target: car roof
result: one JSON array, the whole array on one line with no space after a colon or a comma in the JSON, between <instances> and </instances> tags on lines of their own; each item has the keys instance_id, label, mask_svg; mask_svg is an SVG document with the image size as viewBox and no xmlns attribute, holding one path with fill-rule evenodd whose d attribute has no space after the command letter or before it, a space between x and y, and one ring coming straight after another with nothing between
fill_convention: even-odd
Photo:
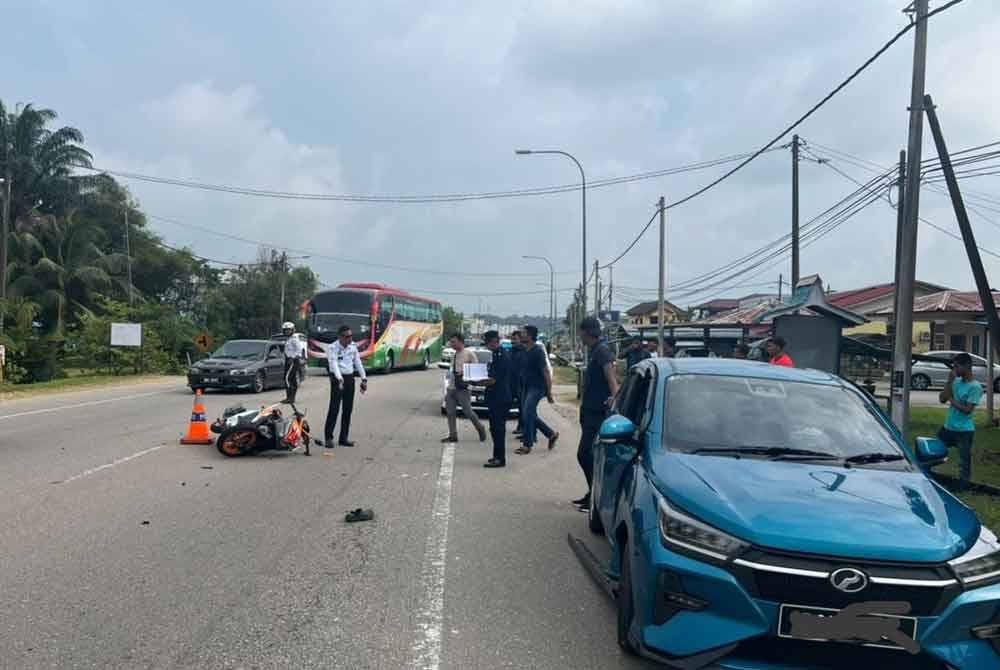
<instances>
[{"instance_id":1,"label":"car roof","mask_svg":"<svg viewBox=\"0 0 1000 670\"><path fill-rule=\"evenodd\" d=\"M843 382L836 376L820 370L783 367L755 361L721 358L656 358L649 361L665 376L684 374L691 374L729 376L840 386Z\"/></svg>"}]
</instances>

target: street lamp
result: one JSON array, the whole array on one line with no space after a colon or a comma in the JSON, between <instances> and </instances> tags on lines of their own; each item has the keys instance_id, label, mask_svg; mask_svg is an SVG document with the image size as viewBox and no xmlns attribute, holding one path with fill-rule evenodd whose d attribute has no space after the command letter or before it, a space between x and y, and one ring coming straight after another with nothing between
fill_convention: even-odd
<instances>
[{"instance_id":1,"label":"street lamp","mask_svg":"<svg viewBox=\"0 0 1000 670\"><path fill-rule=\"evenodd\" d=\"M581 281L583 304L583 313L586 314L587 296L587 262L586 239L586 179L584 170L581 164L574 156L567 152L559 150L544 150L516 149L514 154L519 155L546 154L557 154L567 157L575 163L581 174L582 192L582 256L581 263L582 270Z\"/></svg>"},{"instance_id":2,"label":"street lamp","mask_svg":"<svg viewBox=\"0 0 1000 670\"><path fill-rule=\"evenodd\" d=\"M552 263L546 258L541 256L525 255L521 258L528 260L539 260L545 262L548 266L550 271L549 294L549 320L550 324L549 329L550 330L549 337L554 337L555 327L554 319L555 321L554 303L555 299L554 282L554 269Z\"/></svg>"}]
</instances>

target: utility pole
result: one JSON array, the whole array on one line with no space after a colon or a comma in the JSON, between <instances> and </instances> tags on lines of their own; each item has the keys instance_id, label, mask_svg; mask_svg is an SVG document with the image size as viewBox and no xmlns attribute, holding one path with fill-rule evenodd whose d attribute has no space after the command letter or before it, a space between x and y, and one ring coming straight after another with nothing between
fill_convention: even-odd
<instances>
[{"instance_id":1,"label":"utility pole","mask_svg":"<svg viewBox=\"0 0 1000 670\"><path fill-rule=\"evenodd\" d=\"M900 239L899 276L897 296L897 316L894 342L892 392L892 421L904 435L908 425L911 380L913 307L919 207L919 196L922 147L927 31L928 0L915 0L913 6L916 20L909 117L909 129L907 153L907 168L904 205L904 223Z\"/></svg>"},{"instance_id":2,"label":"utility pole","mask_svg":"<svg viewBox=\"0 0 1000 670\"><path fill-rule=\"evenodd\" d=\"M130 309L133 305L133 291L132 262L130 248L129 226L128 219L128 207L127 204L124 210L124 239L127 261L128 298Z\"/></svg>"},{"instance_id":3,"label":"utility pole","mask_svg":"<svg viewBox=\"0 0 1000 670\"><path fill-rule=\"evenodd\" d=\"M799 155L800 139L796 133L792 140L792 236L791 240L792 246L792 275L791 283L793 287L797 286L800 277L799 238Z\"/></svg>"},{"instance_id":4,"label":"utility pole","mask_svg":"<svg viewBox=\"0 0 1000 670\"><path fill-rule=\"evenodd\" d=\"M895 338L895 332L898 327L900 308L899 294L901 281L900 276L900 262L902 250L902 238L905 221L904 212L906 169L906 150L900 150L897 183L898 194L897 199L897 218L895 252L893 311L890 334ZM893 415L894 394L890 388L887 410Z\"/></svg>"},{"instance_id":5,"label":"utility pole","mask_svg":"<svg viewBox=\"0 0 1000 670\"><path fill-rule=\"evenodd\" d=\"M609 276L608 299L608 311L613 311L613 264L609 268Z\"/></svg>"},{"instance_id":6,"label":"utility pole","mask_svg":"<svg viewBox=\"0 0 1000 670\"><path fill-rule=\"evenodd\" d=\"M595 291L594 298L594 305L595 317L597 317L600 309L599 279L598 261L594 260L594 287Z\"/></svg>"},{"instance_id":7,"label":"utility pole","mask_svg":"<svg viewBox=\"0 0 1000 670\"><path fill-rule=\"evenodd\" d=\"M666 250L665 229L665 197L661 196L658 203L659 213L659 232L660 236L659 245L659 267L658 290L657 347L661 355L663 355L664 331L664 298L666 266L665 259Z\"/></svg>"},{"instance_id":8,"label":"utility pole","mask_svg":"<svg viewBox=\"0 0 1000 670\"><path fill-rule=\"evenodd\" d=\"M783 288L783 275L779 273L778 286L778 299L779 303L782 302Z\"/></svg>"},{"instance_id":9,"label":"utility pole","mask_svg":"<svg viewBox=\"0 0 1000 670\"><path fill-rule=\"evenodd\" d=\"M12 175L9 152L9 147L5 155L6 169L3 181L5 193L2 214L2 238L0 242L0 334L4 334L4 322L7 306L6 302L7 292L8 266L9 232L10 202L12 195Z\"/></svg>"},{"instance_id":10,"label":"utility pole","mask_svg":"<svg viewBox=\"0 0 1000 670\"><path fill-rule=\"evenodd\" d=\"M281 286L280 299L279 322L279 330L284 321L284 310L286 289L288 266L287 252L282 252L281 261Z\"/></svg>"}]
</instances>

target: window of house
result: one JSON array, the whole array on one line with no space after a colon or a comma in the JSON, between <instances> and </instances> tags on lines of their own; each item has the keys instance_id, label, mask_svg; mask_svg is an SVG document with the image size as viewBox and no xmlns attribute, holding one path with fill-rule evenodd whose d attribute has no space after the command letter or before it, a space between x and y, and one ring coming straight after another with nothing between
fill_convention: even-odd
<instances>
[{"instance_id":1,"label":"window of house","mask_svg":"<svg viewBox=\"0 0 1000 670\"><path fill-rule=\"evenodd\" d=\"M950 336L950 349L956 351L965 351L966 343L966 336L963 334L954 334Z\"/></svg>"}]
</instances>

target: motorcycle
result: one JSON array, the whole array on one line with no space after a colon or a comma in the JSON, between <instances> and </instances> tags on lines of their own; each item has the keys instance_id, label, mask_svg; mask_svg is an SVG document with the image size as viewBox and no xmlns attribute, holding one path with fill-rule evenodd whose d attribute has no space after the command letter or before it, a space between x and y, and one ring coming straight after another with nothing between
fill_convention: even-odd
<instances>
[{"instance_id":1,"label":"motorcycle","mask_svg":"<svg viewBox=\"0 0 1000 670\"><path fill-rule=\"evenodd\" d=\"M309 425L305 418L305 412L298 410L294 404L290 404L291 416L286 416L279 405L275 404L255 410L247 410L241 406L227 408L222 417L216 420L210 427L211 431L219 435L216 444L218 452L228 457L236 457L269 450L292 451L304 446L304 455L310 455L310 444L312 440Z\"/></svg>"}]
</instances>

